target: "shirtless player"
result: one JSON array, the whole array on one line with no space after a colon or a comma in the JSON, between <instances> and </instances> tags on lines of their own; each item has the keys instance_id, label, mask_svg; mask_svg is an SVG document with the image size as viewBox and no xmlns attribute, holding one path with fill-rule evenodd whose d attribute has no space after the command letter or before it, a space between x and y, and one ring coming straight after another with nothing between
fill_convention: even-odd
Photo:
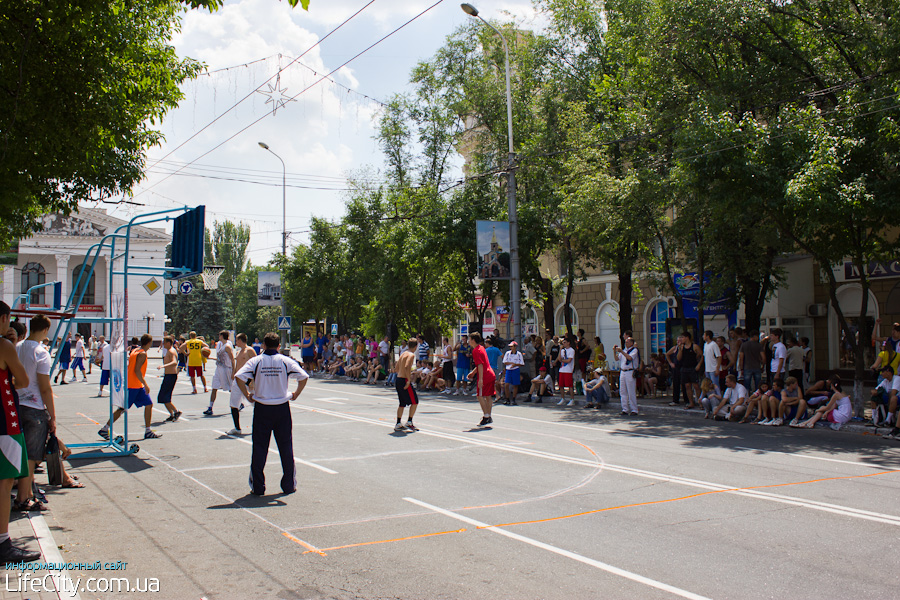
<instances>
[{"instance_id":1,"label":"shirtless player","mask_svg":"<svg viewBox=\"0 0 900 600\"><path fill-rule=\"evenodd\" d=\"M238 385L236 379L232 379L230 394L230 402L231 412L235 428L228 432L228 435L239 436L243 434L240 425L240 412L247 404L245 399ZM246 334L241 333L236 336L236 344L237 352L234 358L234 373L238 372L250 358L258 355L252 347L248 346Z\"/></svg>"},{"instance_id":2,"label":"shirtless player","mask_svg":"<svg viewBox=\"0 0 900 600\"><path fill-rule=\"evenodd\" d=\"M178 366L178 356L174 348L174 339L168 335L163 341L163 356L162 360L163 364L156 369L163 369L163 381L160 387L157 398L157 403L164 404L170 415L164 422L176 422L182 414L172 403L172 395L177 380Z\"/></svg>"},{"instance_id":3,"label":"shirtless player","mask_svg":"<svg viewBox=\"0 0 900 600\"><path fill-rule=\"evenodd\" d=\"M402 431L406 429L413 432L418 430L413 423L413 418L418 405L418 399L415 389L410 381L412 371L415 361L415 352L419 342L415 339L409 339L407 350L402 353L396 364L396 370L397 376L395 386L399 400L399 406L397 412L397 420L394 431ZM405 406L409 406L409 416L405 428L401 421Z\"/></svg>"}]
</instances>

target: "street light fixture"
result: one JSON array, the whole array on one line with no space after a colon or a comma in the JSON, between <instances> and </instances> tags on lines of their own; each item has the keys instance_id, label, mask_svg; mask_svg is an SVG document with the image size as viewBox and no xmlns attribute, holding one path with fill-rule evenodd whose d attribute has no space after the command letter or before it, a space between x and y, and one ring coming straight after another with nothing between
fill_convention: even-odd
<instances>
[{"instance_id":1,"label":"street light fixture","mask_svg":"<svg viewBox=\"0 0 900 600\"><path fill-rule=\"evenodd\" d=\"M282 251L283 259L286 263L287 259L286 248L287 235L286 230L286 166L282 158L277 154L264 142L257 142L260 147L274 155L281 162L283 169L283 180L282 184L283 194L283 221L282 244ZM284 268L282 268L282 280L281 285L282 289L281 298L281 315L283 318L286 314L285 310L284 289ZM283 351L287 347L285 341L285 334L281 333ZM289 349L286 350L289 354Z\"/></svg>"},{"instance_id":2,"label":"street light fixture","mask_svg":"<svg viewBox=\"0 0 900 600\"><path fill-rule=\"evenodd\" d=\"M509 51L506 39L501 32L479 15L479 11L472 4L464 3L460 6L465 13L480 20L494 31L501 39L505 55L506 98L507 104L508 136L508 164L507 168L508 182L508 209L510 225L510 298L512 306L512 322L513 338L518 341L521 336L521 290L518 239L516 187L515 177L516 159L514 151L511 82Z\"/></svg>"}]
</instances>

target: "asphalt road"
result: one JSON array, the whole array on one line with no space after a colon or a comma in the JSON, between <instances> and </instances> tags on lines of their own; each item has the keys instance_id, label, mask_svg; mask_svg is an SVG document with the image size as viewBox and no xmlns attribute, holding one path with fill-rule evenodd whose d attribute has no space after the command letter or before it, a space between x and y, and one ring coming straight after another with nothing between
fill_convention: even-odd
<instances>
[{"instance_id":1,"label":"asphalt road","mask_svg":"<svg viewBox=\"0 0 900 600\"><path fill-rule=\"evenodd\" d=\"M269 496L248 496L249 439L224 435L232 426L225 392L220 394L213 417L202 417L209 396L192 395L183 375L173 398L186 417L178 423L156 425L162 439L142 441L141 412L132 409L130 438L141 447L133 457L70 460L87 489L49 490L51 510L44 515L64 561L128 561L125 571L71 574L159 580L159 593L82 593L80 598L265 599L322 598L486 599L691 598L897 598L900 560L900 446L873 436L708 422L687 416L623 418L617 412L539 406L495 407L493 429L476 429L480 414L474 399L425 395L416 417L419 433L394 433L394 390L313 379L292 408L294 445L300 488L294 496L279 495L280 466L274 444L267 470ZM67 442L91 442L108 413L108 399L96 399L96 371L90 382L56 388L60 431ZM242 412L245 432L250 432L251 408Z\"/></svg>"}]
</instances>

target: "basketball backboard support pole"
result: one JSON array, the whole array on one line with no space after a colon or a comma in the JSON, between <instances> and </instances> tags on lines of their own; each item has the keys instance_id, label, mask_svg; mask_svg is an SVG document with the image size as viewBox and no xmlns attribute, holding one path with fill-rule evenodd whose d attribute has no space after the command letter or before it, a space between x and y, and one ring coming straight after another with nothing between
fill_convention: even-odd
<instances>
[{"instance_id":1,"label":"basketball backboard support pole","mask_svg":"<svg viewBox=\"0 0 900 600\"><path fill-rule=\"evenodd\" d=\"M27 305L31 290L26 291L26 308L15 311L24 315L44 314L60 320L55 333L51 340L51 349L68 334L74 323L102 323L120 327L121 334L110 341L114 349L114 370L111 374L109 412L111 424L117 398L123 407L127 407L128 355L126 351L128 336L128 275L146 274L162 276L167 279L177 279L202 273L205 206L193 208L186 207L155 212L137 216L111 233L106 235L86 253L77 279L62 310L52 311L30 310ZM173 236L173 259L170 265L162 267L129 264L132 228L176 220ZM75 313L82 301L100 256L109 251L107 295L108 317L80 317ZM69 444L70 448L95 448L101 451L74 454L69 458L89 458L123 456L136 453L139 449L136 443L128 446L128 414L126 409L123 420L123 436L116 437L113 424L109 429L109 441ZM114 292L116 277L121 278L121 298ZM116 253L117 241L124 241L124 252ZM59 356L58 351L51 368L51 372L57 368ZM121 314L113 314L114 300L121 309ZM174 250L175 245L181 249L176 260ZM117 261L121 261L121 267L117 267ZM109 448L113 452L102 452Z\"/></svg>"}]
</instances>

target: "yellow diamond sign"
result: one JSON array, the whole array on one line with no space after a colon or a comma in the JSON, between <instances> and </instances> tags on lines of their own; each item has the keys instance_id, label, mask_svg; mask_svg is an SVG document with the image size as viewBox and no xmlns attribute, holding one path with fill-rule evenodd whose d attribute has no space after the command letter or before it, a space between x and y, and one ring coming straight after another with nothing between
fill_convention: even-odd
<instances>
[{"instance_id":1,"label":"yellow diamond sign","mask_svg":"<svg viewBox=\"0 0 900 600\"><path fill-rule=\"evenodd\" d=\"M144 282L143 287L148 293L148 294L152 295L156 292L163 286L158 282L156 278L152 277L148 281Z\"/></svg>"}]
</instances>

